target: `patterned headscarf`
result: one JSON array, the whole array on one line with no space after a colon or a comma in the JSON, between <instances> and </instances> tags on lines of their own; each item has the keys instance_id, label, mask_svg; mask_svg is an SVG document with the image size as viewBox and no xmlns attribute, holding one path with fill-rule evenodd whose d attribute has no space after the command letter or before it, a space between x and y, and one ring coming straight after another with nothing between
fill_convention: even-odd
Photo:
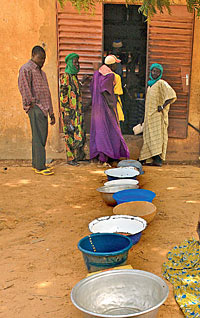
<instances>
[{"instance_id":1,"label":"patterned headscarf","mask_svg":"<svg viewBox=\"0 0 200 318\"><path fill-rule=\"evenodd\" d=\"M78 69L73 65L73 61L75 58L79 58L79 55L75 53L71 53L67 55L65 59L65 61L67 65L65 69L65 72L69 74L73 74L76 75L79 71L79 67Z\"/></svg>"},{"instance_id":2,"label":"patterned headscarf","mask_svg":"<svg viewBox=\"0 0 200 318\"><path fill-rule=\"evenodd\" d=\"M162 78L163 70L163 68L161 64L155 63L151 65L150 70L150 76L149 74L150 80L148 82L148 86L150 86L150 87L154 84L160 79ZM159 76L160 77L158 77L155 79L152 78L151 72L153 68L156 68L160 70L161 72Z\"/></svg>"}]
</instances>

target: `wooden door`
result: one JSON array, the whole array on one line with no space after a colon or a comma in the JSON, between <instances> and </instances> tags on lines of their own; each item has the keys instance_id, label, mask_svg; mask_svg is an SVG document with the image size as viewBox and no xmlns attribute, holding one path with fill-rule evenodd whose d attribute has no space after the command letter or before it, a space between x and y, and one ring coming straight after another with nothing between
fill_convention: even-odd
<instances>
[{"instance_id":1,"label":"wooden door","mask_svg":"<svg viewBox=\"0 0 200 318\"><path fill-rule=\"evenodd\" d=\"M70 53L75 53L79 54L80 69L79 76L80 80L84 74L93 74L94 63L102 63L102 47L103 25L102 18L103 20L102 8L102 4L97 4L96 7L95 14L79 13L68 1L66 5L62 10L58 4L57 9L57 16L58 60L58 64L59 78L64 72L66 66L65 61L65 57ZM84 86L83 93L83 103L86 103L90 97L89 84ZM90 120L90 112L85 113L86 130L89 132Z\"/></svg>"},{"instance_id":2,"label":"wooden door","mask_svg":"<svg viewBox=\"0 0 200 318\"><path fill-rule=\"evenodd\" d=\"M166 12L163 14L156 14L149 23L148 32L148 50L147 54L148 70L149 73L149 68L152 63L161 63L164 69L163 78L165 80L173 87L177 94L177 101L173 104L171 106L169 114L169 137L182 138L187 138L188 111L191 67L192 53L193 35L194 13L189 13L186 6L171 6L172 15L170 15Z\"/></svg>"}]
</instances>

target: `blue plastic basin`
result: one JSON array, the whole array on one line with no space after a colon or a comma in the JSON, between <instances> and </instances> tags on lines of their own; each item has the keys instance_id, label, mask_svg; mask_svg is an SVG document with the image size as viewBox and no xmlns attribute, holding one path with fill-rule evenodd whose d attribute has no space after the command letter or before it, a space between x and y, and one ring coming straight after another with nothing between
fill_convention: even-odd
<instances>
[{"instance_id":1,"label":"blue plastic basin","mask_svg":"<svg viewBox=\"0 0 200 318\"><path fill-rule=\"evenodd\" d=\"M95 233L81 239L78 244L78 248L82 253L86 267L89 272L99 271L105 269L114 267L126 264L129 249L131 248L133 244L132 240L128 237L123 235L112 233Z\"/></svg>"},{"instance_id":2,"label":"blue plastic basin","mask_svg":"<svg viewBox=\"0 0 200 318\"><path fill-rule=\"evenodd\" d=\"M128 190L123 190L113 194L113 198L116 200L117 204L134 201L143 201L152 202L156 195L155 193L149 190L141 189L126 189Z\"/></svg>"},{"instance_id":3,"label":"blue plastic basin","mask_svg":"<svg viewBox=\"0 0 200 318\"><path fill-rule=\"evenodd\" d=\"M134 245L138 243L142 235L142 232L140 232L136 234L131 235L133 234L129 234L128 236L131 240L133 244Z\"/></svg>"}]
</instances>

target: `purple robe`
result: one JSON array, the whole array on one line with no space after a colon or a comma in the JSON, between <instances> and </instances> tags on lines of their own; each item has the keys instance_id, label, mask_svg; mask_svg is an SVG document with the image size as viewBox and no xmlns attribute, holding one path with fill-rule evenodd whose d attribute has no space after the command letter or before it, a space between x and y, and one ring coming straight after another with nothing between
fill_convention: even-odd
<instances>
[{"instance_id":1,"label":"purple robe","mask_svg":"<svg viewBox=\"0 0 200 318\"><path fill-rule=\"evenodd\" d=\"M116 119L117 109L117 105L115 112L109 108L103 95L101 94L106 91L107 91L113 99L114 104L116 105L116 99L114 93L114 75L113 73L105 75L102 75L98 70L94 74L93 79L90 86L92 97L91 129L90 130L90 159L93 159L97 157L100 161L105 162L108 160L108 157L117 160L123 157L125 158L129 158L129 151L121 132L121 130Z\"/></svg>"}]
</instances>

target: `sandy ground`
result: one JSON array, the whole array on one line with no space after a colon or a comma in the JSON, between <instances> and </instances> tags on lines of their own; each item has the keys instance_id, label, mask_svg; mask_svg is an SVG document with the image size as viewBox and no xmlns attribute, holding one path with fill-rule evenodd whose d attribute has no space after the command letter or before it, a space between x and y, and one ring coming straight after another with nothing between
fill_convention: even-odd
<instances>
[{"instance_id":1,"label":"sandy ground","mask_svg":"<svg viewBox=\"0 0 200 318\"><path fill-rule=\"evenodd\" d=\"M87 275L83 259L76 245L81 238L89 234L88 223L95 218L106 215L112 215L112 207L107 206L102 200L96 188L102 185L106 180L103 168L93 164L83 164L78 167L71 167L61 162L55 162L55 175L47 177L35 174L31 169L30 162L0 162L0 248L1 252L0 265L0 318L81 318L82 314L72 305L70 298L70 291L75 284ZM154 202L157 207L158 212L155 219L144 232L140 241L129 253L128 263L134 268L149 271L161 276L161 267L166 258L166 254L171 248L185 239L192 237L197 239L196 228L200 204L199 186L200 170L198 166L180 166L166 165L161 168L153 167L144 167L145 174L139 177L141 187L155 191L157 196ZM160 309L158 318L181 318L183 315L174 299L172 286L167 281L170 291L168 299Z\"/></svg>"}]
</instances>

